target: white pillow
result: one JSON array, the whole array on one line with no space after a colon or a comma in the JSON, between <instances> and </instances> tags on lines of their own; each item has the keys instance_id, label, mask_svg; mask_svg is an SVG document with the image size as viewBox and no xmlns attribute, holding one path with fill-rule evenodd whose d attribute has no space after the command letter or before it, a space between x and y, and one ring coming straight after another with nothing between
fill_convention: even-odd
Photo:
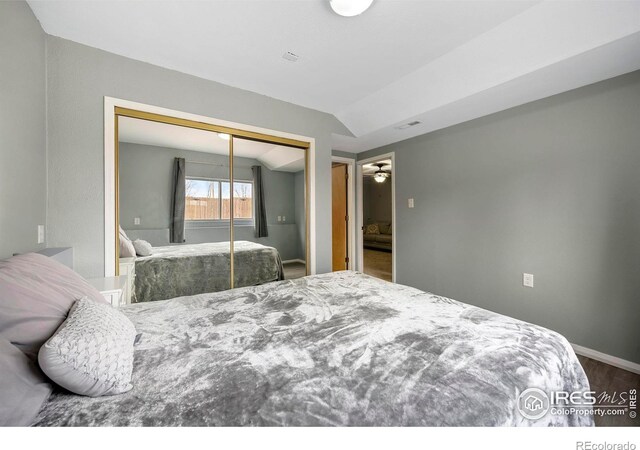
<instances>
[{"instance_id":1,"label":"white pillow","mask_svg":"<svg viewBox=\"0 0 640 450\"><path fill-rule=\"evenodd\" d=\"M109 304L96 302L85 297L76 302L70 311L68 317L49 340L40 349L38 359L41 369L52 381L66 389L77 394L94 397L124 393L132 389L131 379L133 366L134 343L136 336L135 327L127 317Z\"/></svg>"},{"instance_id":2,"label":"white pillow","mask_svg":"<svg viewBox=\"0 0 640 450\"><path fill-rule=\"evenodd\" d=\"M150 243L144 240L138 239L132 242L135 249L136 254L139 256L148 256L152 254L152 247Z\"/></svg>"}]
</instances>

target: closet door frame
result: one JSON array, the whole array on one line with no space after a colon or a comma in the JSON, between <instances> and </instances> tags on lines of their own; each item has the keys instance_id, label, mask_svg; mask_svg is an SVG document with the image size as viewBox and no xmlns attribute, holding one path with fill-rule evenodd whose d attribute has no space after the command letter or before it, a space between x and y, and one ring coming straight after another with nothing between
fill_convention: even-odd
<instances>
[{"instance_id":1,"label":"closet door frame","mask_svg":"<svg viewBox=\"0 0 640 450\"><path fill-rule=\"evenodd\" d=\"M241 138L288 146L305 150L305 203L306 237L306 274L315 274L315 163L315 139L280 131L266 129L144 104L105 96L104 101L104 199L105 203L104 256L104 277L119 275L119 162L118 117L127 117L164 123L220 133L228 134L232 137L229 141L230 181L233 182L233 136ZM233 249L233 219L230 223L231 275L230 285L232 289L234 280Z\"/></svg>"}]
</instances>

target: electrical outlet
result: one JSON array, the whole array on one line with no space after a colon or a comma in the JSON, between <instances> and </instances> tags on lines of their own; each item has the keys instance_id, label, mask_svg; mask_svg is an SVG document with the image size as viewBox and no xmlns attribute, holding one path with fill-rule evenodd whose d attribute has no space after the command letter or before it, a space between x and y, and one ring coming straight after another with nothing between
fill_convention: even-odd
<instances>
[{"instance_id":1,"label":"electrical outlet","mask_svg":"<svg viewBox=\"0 0 640 450\"><path fill-rule=\"evenodd\" d=\"M533 288L534 286L534 276L533 274L523 273L523 286Z\"/></svg>"},{"instance_id":2,"label":"electrical outlet","mask_svg":"<svg viewBox=\"0 0 640 450\"><path fill-rule=\"evenodd\" d=\"M43 225L38 225L37 230L37 243L39 244L43 244L45 241L45 226Z\"/></svg>"},{"instance_id":3,"label":"electrical outlet","mask_svg":"<svg viewBox=\"0 0 640 450\"><path fill-rule=\"evenodd\" d=\"M414 200L413 198L409 198L408 201L408 208L414 208Z\"/></svg>"},{"instance_id":4,"label":"electrical outlet","mask_svg":"<svg viewBox=\"0 0 640 450\"><path fill-rule=\"evenodd\" d=\"M286 222L286 216L282 216L282 221L285 222Z\"/></svg>"},{"instance_id":5,"label":"electrical outlet","mask_svg":"<svg viewBox=\"0 0 640 450\"><path fill-rule=\"evenodd\" d=\"M140 225L141 222L139 217L135 217L134 220L134 225Z\"/></svg>"}]
</instances>

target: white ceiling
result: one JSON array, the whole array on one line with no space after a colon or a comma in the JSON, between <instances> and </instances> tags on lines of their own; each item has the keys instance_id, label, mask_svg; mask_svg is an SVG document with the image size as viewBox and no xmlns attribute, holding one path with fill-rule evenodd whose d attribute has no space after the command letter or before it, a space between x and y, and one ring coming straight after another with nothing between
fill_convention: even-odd
<instances>
[{"instance_id":1,"label":"white ceiling","mask_svg":"<svg viewBox=\"0 0 640 450\"><path fill-rule=\"evenodd\" d=\"M283 0L135 1L32 1L28 1L47 33L126 56L334 114L356 137L334 135L334 149L358 152L408 138L631 71L640 68L640 1L487 1L483 0L457 1L374 0L372 7L361 16L346 19L331 12L327 0ZM394 128L413 119L423 123L404 130ZM295 63L281 57L287 50L301 56Z\"/></svg>"},{"instance_id":2,"label":"white ceiling","mask_svg":"<svg viewBox=\"0 0 640 450\"><path fill-rule=\"evenodd\" d=\"M229 141L219 137L217 133L201 130L156 122L125 117L121 117L118 123L118 142L157 146L222 155L229 155ZM233 147L234 157L239 157L255 159L271 170L290 172L297 172L305 168L304 150L278 145L235 138Z\"/></svg>"}]
</instances>

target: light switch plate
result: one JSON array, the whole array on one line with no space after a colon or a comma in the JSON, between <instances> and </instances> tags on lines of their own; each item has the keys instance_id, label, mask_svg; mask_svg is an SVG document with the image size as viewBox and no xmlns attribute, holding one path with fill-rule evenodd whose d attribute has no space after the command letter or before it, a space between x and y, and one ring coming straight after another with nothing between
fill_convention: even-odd
<instances>
[{"instance_id":1,"label":"light switch plate","mask_svg":"<svg viewBox=\"0 0 640 450\"><path fill-rule=\"evenodd\" d=\"M413 198L409 198L408 201L408 208L414 208L414 200Z\"/></svg>"},{"instance_id":2,"label":"light switch plate","mask_svg":"<svg viewBox=\"0 0 640 450\"><path fill-rule=\"evenodd\" d=\"M45 241L45 226L43 225L38 225L37 230L38 230L37 237L37 243L39 244L43 244Z\"/></svg>"},{"instance_id":3,"label":"light switch plate","mask_svg":"<svg viewBox=\"0 0 640 450\"><path fill-rule=\"evenodd\" d=\"M523 273L523 286L533 288L534 286L534 276L533 274Z\"/></svg>"}]
</instances>

